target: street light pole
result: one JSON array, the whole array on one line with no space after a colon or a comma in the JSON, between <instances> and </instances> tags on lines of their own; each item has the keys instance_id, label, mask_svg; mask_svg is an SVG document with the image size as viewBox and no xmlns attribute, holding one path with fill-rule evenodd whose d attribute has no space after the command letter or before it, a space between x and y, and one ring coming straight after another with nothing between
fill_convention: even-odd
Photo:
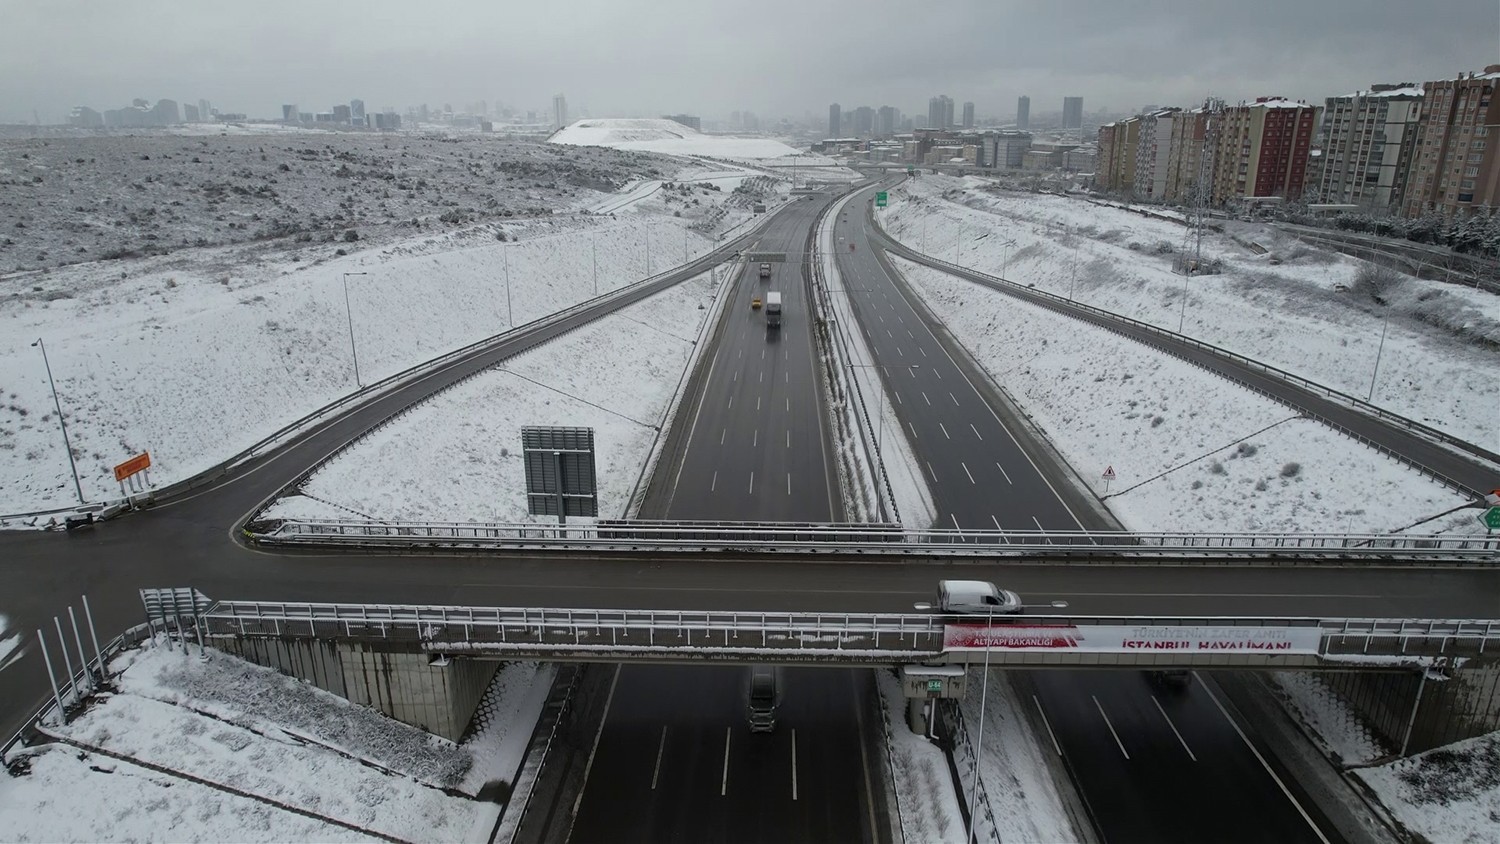
<instances>
[{"instance_id":1,"label":"street light pole","mask_svg":"<svg viewBox=\"0 0 1500 844\"><path fill-rule=\"evenodd\" d=\"M1015 240L1008 240L1002 243L1003 251L1002 279L1008 274L1008 254L1009 248L1015 245Z\"/></svg>"},{"instance_id":2,"label":"street light pole","mask_svg":"<svg viewBox=\"0 0 1500 844\"><path fill-rule=\"evenodd\" d=\"M993 617L993 606L988 607L985 636L985 649L981 687L981 707L978 734L973 753L974 757L971 776L971 791L968 803L970 824L966 839L969 844L975 844L975 837L977 829L977 810L975 804L977 797L979 763L984 735L987 688L990 661Z\"/></svg>"},{"instance_id":3,"label":"street light pole","mask_svg":"<svg viewBox=\"0 0 1500 844\"><path fill-rule=\"evenodd\" d=\"M501 248L504 260L505 281L507 313L507 319L508 327L513 328L514 324L511 300L510 275L508 256L509 246Z\"/></svg>"},{"instance_id":4,"label":"street light pole","mask_svg":"<svg viewBox=\"0 0 1500 844\"><path fill-rule=\"evenodd\" d=\"M1188 295L1188 285L1192 272L1191 268L1186 268L1184 275L1184 288L1182 296L1178 334L1182 334L1184 329L1185 321L1185 311Z\"/></svg>"},{"instance_id":5,"label":"street light pole","mask_svg":"<svg viewBox=\"0 0 1500 844\"><path fill-rule=\"evenodd\" d=\"M594 297L598 296L597 254L597 233L595 232L591 241L591 254L593 279Z\"/></svg>"},{"instance_id":6,"label":"street light pole","mask_svg":"<svg viewBox=\"0 0 1500 844\"><path fill-rule=\"evenodd\" d=\"M1383 351L1383 346L1388 327L1389 319L1389 313L1386 313L1384 322L1377 352L1377 356L1372 374L1371 382L1367 398L1367 402L1373 402L1373 393L1375 388L1379 365Z\"/></svg>"},{"instance_id":7,"label":"street light pole","mask_svg":"<svg viewBox=\"0 0 1500 844\"><path fill-rule=\"evenodd\" d=\"M357 388L362 388L362 382L360 377L352 318L352 309L347 279L352 275L358 275L363 276L369 274L365 272L346 272L342 274L343 288L346 301L346 314L350 340L354 374L356 381Z\"/></svg>"},{"instance_id":8,"label":"street light pole","mask_svg":"<svg viewBox=\"0 0 1500 844\"><path fill-rule=\"evenodd\" d=\"M66 426L65 419L61 410L58 395L50 368L50 364L42 338L38 338L32 345L41 349L44 359L44 366L46 370L65 445L65 450L68 457L77 495L81 504L87 503L83 496Z\"/></svg>"}]
</instances>

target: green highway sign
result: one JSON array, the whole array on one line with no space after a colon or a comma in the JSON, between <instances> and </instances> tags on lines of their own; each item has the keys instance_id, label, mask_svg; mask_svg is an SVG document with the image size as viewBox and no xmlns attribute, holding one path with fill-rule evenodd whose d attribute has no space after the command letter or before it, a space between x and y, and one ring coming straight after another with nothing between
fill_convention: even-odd
<instances>
[{"instance_id":1,"label":"green highway sign","mask_svg":"<svg viewBox=\"0 0 1500 844\"><path fill-rule=\"evenodd\" d=\"M930 693L941 693L943 690L943 681L940 679L930 679L927 683L927 691Z\"/></svg>"},{"instance_id":2,"label":"green highway sign","mask_svg":"<svg viewBox=\"0 0 1500 844\"><path fill-rule=\"evenodd\" d=\"M887 207L888 195L884 190L876 193L876 203L877 207Z\"/></svg>"},{"instance_id":3,"label":"green highway sign","mask_svg":"<svg viewBox=\"0 0 1500 844\"><path fill-rule=\"evenodd\" d=\"M1480 516L1480 520L1484 523L1488 530L1500 530L1500 507L1490 507Z\"/></svg>"}]
</instances>

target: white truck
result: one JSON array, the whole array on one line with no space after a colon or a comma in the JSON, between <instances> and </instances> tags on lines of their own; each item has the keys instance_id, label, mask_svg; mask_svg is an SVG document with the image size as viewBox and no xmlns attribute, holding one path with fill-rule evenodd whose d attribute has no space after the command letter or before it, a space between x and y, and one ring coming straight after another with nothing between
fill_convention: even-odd
<instances>
[{"instance_id":1,"label":"white truck","mask_svg":"<svg viewBox=\"0 0 1500 844\"><path fill-rule=\"evenodd\" d=\"M781 323L782 311L782 301L780 291L771 291L766 294L765 305L765 309L768 328L779 328Z\"/></svg>"}]
</instances>

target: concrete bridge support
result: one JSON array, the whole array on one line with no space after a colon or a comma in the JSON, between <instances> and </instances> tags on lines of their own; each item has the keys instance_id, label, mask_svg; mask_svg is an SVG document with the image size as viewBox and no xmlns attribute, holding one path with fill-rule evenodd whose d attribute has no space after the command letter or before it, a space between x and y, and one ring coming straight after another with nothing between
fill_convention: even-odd
<instances>
[{"instance_id":1,"label":"concrete bridge support","mask_svg":"<svg viewBox=\"0 0 1500 844\"><path fill-rule=\"evenodd\" d=\"M1410 755L1465 739L1500 730L1500 663L1470 661L1453 670L1420 672L1331 672L1324 675L1324 680L1400 754Z\"/></svg>"},{"instance_id":2,"label":"concrete bridge support","mask_svg":"<svg viewBox=\"0 0 1500 844\"><path fill-rule=\"evenodd\" d=\"M486 660L452 659L441 665L431 663L429 654L418 652L384 652L365 644L309 639L285 639L252 637L211 637L208 643L224 651L298 678L355 703L371 707L396 720L453 741L460 739L500 663Z\"/></svg>"}]
</instances>

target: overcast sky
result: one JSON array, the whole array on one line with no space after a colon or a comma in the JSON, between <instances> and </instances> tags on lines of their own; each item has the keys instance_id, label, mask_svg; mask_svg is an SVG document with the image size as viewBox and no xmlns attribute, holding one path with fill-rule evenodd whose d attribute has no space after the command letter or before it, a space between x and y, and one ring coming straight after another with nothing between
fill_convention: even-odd
<instances>
[{"instance_id":1,"label":"overcast sky","mask_svg":"<svg viewBox=\"0 0 1500 844\"><path fill-rule=\"evenodd\" d=\"M827 104L894 106L924 115L928 97L938 93L976 102L979 115L1011 118L1018 94L1030 95L1033 113L1059 110L1063 95L1083 95L1087 112L1132 110L1147 104L1192 106L1208 94L1234 101L1268 94L1315 100L1382 82L1435 80L1500 62L1500 0L983 0L826 2L819 0L375 0L0 0L0 122L61 122L73 105L116 108L136 97L192 102L205 97L221 110L278 118L282 102L316 112L358 96L371 108L484 101L546 112L556 91L594 116L650 116L683 111L714 119L744 108L766 117L826 115Z\"/></svg>"}]
</instances>

